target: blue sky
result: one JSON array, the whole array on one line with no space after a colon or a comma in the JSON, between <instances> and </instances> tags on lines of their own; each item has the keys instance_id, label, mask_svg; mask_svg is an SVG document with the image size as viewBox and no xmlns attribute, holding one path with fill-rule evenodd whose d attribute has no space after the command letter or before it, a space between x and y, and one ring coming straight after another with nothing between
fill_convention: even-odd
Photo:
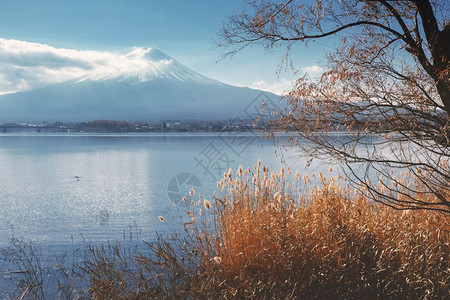
<instances>
[{"instance_id":1,"label":"blue sky","mask_svg":"<svg viewBox=\"0 0 450 300\"><path fill-rule=\"evenodd\" d=\"M13 40L47 45L57 49L62 48L82 51L87 50L125 55L135 47L156 47L192 69L202 74L233 85L257 87L278 92L287 86L295 77L292 71L276 73L285 51L282 47L269 53L262 48L254 47L246 50L233 57L218 61L222 50L215 48L214 40L226 17L245 7L241 0L219 1L197 1L99 0L38 0L0 0L0 37L4 45ZM27 74L27 69L15 66L10 54L0 58L3 81L0 77L0 93L30 88L45 84L45 77L40 75L40 81L32 82L33 78L32 74ZM290 55L296 68L300 70L320 70L316 66L323 60L325 44L310 44L309 48L297 44ZM56 71L54 66L47 74L54 77L49 82L66 79L71 69L67 67ZM27 44L21 49L20 43L15 44L15 57L24 57L27 50ZM15 70L14 76L5 73ZM46 69L44 60L40 69ZM36 68L28 71L36 72Z\"/></svg>"}]
</instances>

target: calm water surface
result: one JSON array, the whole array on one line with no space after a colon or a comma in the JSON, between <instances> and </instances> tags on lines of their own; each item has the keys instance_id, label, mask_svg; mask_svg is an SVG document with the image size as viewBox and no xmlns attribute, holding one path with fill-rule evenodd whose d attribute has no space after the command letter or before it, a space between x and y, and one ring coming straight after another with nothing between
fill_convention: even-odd
<instances>
[{"instance_id":1,"label":"calm water surface","mask_svg":"<svg viewBox=\"0 0 450 300\"><path fill-rule=\"evenodd\" d=\"M93 243L115 240L126 240L134 234L143 240L153 240L156 232L164 233L176 228L181 210L173 204L174 194L169 198L168 189L173 192L176 186L168 184L177 174L188 173L199 179L204 198L210 198L222 173L230 168L254 166L259 158L270 168L278 168L283 164L281 156L276 154L277 148L272 142L250 132L239 136L220 136L216 134L193 134L104 135L70 134L53 135L33 134L0 134L0 247L6 246L12 237L22 237L50 249L64 249L85 241ZM285 148L282 157L294 170L305 171L305 161L296 158L295 149ZM182 187L180 182L180 194L185 192L189 182ZM167 220L162 224L157 217L162 215Z\"/></svg>"}]
</instances>

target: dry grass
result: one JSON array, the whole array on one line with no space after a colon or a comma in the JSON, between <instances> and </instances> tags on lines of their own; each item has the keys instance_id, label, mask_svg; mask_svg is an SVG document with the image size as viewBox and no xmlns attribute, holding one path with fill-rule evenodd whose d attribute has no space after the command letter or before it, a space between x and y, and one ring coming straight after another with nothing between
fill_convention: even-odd
<instances>
[{"instance_id":1,"label":"dry grass","mask_svg":"<svg viewBox=\"0 0 450 300\"><path fill-rule=\"evenodd\" d=\"M114 246L88 249L79 271L89 278L89 292L92 299L287 299L450 299L450 216L443 213L423 210L401 211L370 202L360 193L334 179L327 179L320 173L312 178L291 173L289 169L271 173L259 163L253 170L240 168L234 175L231 170L217 185L221 191L213 201L191 197L192 206L188 213L190 221L185 224L185 231L168 237L160 237L154 242L148 244L148 251L137 255L127 253ZM311 180L319 183L312 186Z\"/></svg>"},{"instance_id":2,"label":"dry grass","mask_svg":"<svg viewBox=\"0 0 450 300\"><path fill-rule=\"evenodd\" d=\"M311 180L307 176L301 177L297 174L294 181L287 181L290 171L272 172L258 166L254 173L239 170L234 178L230 172L219 185L226 190L225 198L218 201L220 244L217 248L224 278L236 297L325 299L332 298L360 299L395 298L450 298L450 243L450 216L428 211L396 211L391 208L370 202L360 194L349 187L344 187L333 179L329 180L319 173L320 184L307 189L301 187Z\"/></svg>"}]
</instances>

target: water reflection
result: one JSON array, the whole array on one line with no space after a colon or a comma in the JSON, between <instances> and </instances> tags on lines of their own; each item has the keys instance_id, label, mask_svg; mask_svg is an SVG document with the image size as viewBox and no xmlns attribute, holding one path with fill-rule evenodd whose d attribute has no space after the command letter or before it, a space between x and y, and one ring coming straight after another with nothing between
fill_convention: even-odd
<instances>
[{"instance_id":1,"label":"water reflection","mask_svg":"<svg viewBox=\"0 0 450 300\"><path fill-rule=\"evenodd\" d=\"M91 242L99 242L123 239L124 231L129 232L134 223L140 228L143 239L150 240L155 236L155 232L165 232L176 226L166 220L179 220L180 209L174 206L167 193L168 182L176 175L185 172L193 174L202 182L203 194L207 197L212 194L222 173L218 172L212 176L199 167L195 159L211 142L229 156L230 162L227 167L236 168L240 165L253 167L259 158L270 168L280 168L281 159L275 155L275 148L272 142L258 137L241 153L237 154L227 149L227 145L217 135L207 134L153 134L149 135L8 135L0 136L0 231L0 246L6 245L13 234L33 240L44 245L68 245L72 243L71 236L75 237L75 242L85 239ZM286 149L284 157L297 169L304 171L305 161L294 159L295 153L293 149ZM157 218L164 214L166 222L162 223Z\"/></svg>"}]
</instances>

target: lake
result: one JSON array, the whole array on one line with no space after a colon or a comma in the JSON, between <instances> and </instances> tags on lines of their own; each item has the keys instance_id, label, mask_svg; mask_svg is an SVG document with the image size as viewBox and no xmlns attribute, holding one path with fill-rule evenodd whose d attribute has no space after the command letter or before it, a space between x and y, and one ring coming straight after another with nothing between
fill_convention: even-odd
<instances>
[{"instance_id":1,"label":"lake","mask_svg":"<svg viewBox=\"0 0 450 300\"><path fill-rule=\"evenodd\" d=\"M295 148L286 147L281 151L272 141L260 137L259 133L213 133L101 134L0 134L0 247L7 246L11 237L22 237L26 240L31 240L51 252L59 253L85 242L94 244L107 241L125 241L137 236L142 240L153 240L156 233L167 233L177 227L183 210L176 205L192 186L208 200L216 189L216 183L229 168L237 169L239 165L253 167L259 159L271 169L279 169L281 165L288 164L293 169L304 173L306 161L298 158ZM287 145L287 138L280 138L279 143ZM161 223L157 216L163 216L166 221ZM319 167L314 165L308 172Z\"/></svg>"}]
</instances>

